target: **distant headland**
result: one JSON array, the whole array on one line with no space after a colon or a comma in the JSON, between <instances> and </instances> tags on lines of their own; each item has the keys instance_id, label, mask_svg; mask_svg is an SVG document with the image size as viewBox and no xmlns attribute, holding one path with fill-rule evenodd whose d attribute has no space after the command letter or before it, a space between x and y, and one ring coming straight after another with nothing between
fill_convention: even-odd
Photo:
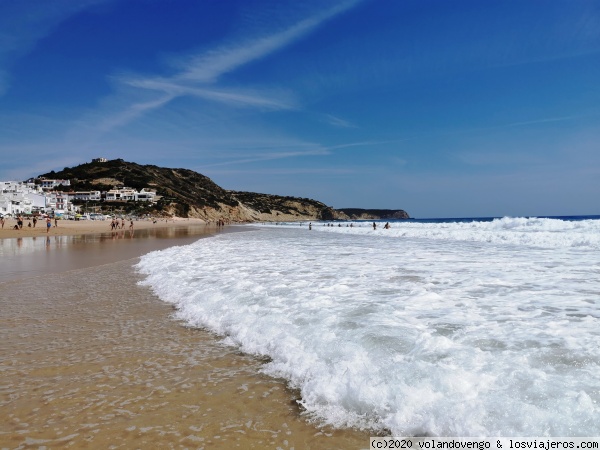
<instances>
[{"instance_id":1,"label":"distant headland","mask_svg":"<svg viewBox=\"0 0 600 450\"><path fill-rule=\"evenodd\" d=\"M314 199L227 190L219 186L209 178L192 170L180 168L164 168L153 165L143 165L118 159L96 158L90 162L58 171L51 171L29 180L26 185L55 194L54 199L60 199L63 210L70 204L74 209L94 212L119 211L124 214L146 214L172 217L197 218L209 221L224 219L231 222L285 221L369 219L408 219L409 215L403 210L360 209L356 208L335 209ZM21 211L29 214L35 211Z\"/></svg>"}]
</instances>

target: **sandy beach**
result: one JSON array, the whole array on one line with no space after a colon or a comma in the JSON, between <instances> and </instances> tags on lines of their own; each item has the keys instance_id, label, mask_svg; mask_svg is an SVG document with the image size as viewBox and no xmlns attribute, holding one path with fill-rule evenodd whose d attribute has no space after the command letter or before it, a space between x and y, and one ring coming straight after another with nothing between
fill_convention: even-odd
<instances>
[{"instance_id":1,"label":"sandy beach","mask_svg":"<svg viewBox=\"0 0 600 450\"><path fill-rule=\"evenodd\" d=\"M25 220L22 229L15 230L14 227L18 222L15 218L5 219L5 224L3 228L0 228L0 239L10 238L42 236L61 236L91 234L111 232L111 221L82 220L78 221L72 220L58 220L56 227L54 221L51 222L52 225L48 231L44 220L39 220L34 228L31 221ZM163 227L198 225L207 225L204 221L199 219L175 218L173 219L156 219L156 222L150 219L138 220L134 220L134 231ZM130 231L130 222L125 220L125 226L123 230ZM27 225L31 223L31 228Z\"/></svg>"},{"instance_id":2,"label":"sandy beach","mask_svg":"<svg viewBox=\"0 0 600 450\"><path fill-rule=\"evenodd\" d=\"M59 223L58 232L73 234L0 240L0 254L6 260L26 266L42 261L39 268L14 273L3 263L4 282L0 282L2 316L0 320L0 448L316 448L367 448L369 434L357 431L322 428L308 422L296 403L296 393L287 389L284 382L260 374L262 359L240 353L220 343L220 338L202 330L188 328L171 318L172 308L138 283L140 277L132 267L138 260L137 256L153 249L185 244L220 231L216 227L171 225L135 231L136 238L110 234L87 234L89 230L109 228L109 224L73 223L71 228Z\"/></svg>"}]
</instances>

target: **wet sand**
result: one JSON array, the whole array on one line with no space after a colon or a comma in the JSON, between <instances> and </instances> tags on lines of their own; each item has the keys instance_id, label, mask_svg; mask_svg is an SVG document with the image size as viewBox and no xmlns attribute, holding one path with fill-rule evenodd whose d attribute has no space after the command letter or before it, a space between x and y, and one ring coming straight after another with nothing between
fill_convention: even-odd
<instances>
[{"instance_id":1,"label":"wet sand","mask_svg":"<svg viewBox=\"0 0 600 450\"><path fill-rule=\"evenodd\" d=\"M21 237L13 239L0 239L0 282L31 276L62 272L78 268L90 267L137 257L154 250L160 250L171 246L189 244L201 237L236 229L236 227L219 228L202 224L194 225L172 224L168 226L151 227L130 232L129 230L88 234L60 235Z\"/></svg>"},{"instance_id":2,"label":"wet sand","mask_svg":"<svg viewBox=\"0 0 600 450\"><path fill-rule=\"evenodd\" d=\"M122 260L131 252L145 253L151 245L183 245L199 238L195 235L169 239L132 239L127 250L124 241L92 241L93 253L108 253L115 262L72 270L63 265L59 271L0 283L0 430L0 448L207 448L356 449L368 447L368 433L351 430L332 430L309 424L298 408L295 393L288 390L283 382L260 374L261 360L220 344L218 337L202 330L188 328L171 318L172 307L161 301L146 288L136 285L140 278L131 267L138 259ZM61 259L82 264L91 250L85 243L72 242L59 246L15 253L27 261L48 253L64 253Z\"/></svg>"},{"instance_id":3,"label":"wet sand","mask_svg":"<svg viewBox=\"0 0 600 450\"><path fill-rule=\"evenodd\" d=\"M111 221L105 220L82 220L78 221L72 220L58 220L56 227L54 221L51 221L51 228L47 229L45 220L39 220L34 228L31 220L25 220L22 228L15 230L14 227L17 223L17 220L13 218L7 218L4 225L0 230L0 239L15 238L78 235L103 233L111 232ZM133 230L143 230L176 227L187 226L206 225L206 222L200 219L174 218L172 219L156 219L156 221L148 219L135 220ZM130 221L125 221L124 228L115 231L130 231ZM31 228L27 225L31 223Z\"/></svg>"}]
</instances>

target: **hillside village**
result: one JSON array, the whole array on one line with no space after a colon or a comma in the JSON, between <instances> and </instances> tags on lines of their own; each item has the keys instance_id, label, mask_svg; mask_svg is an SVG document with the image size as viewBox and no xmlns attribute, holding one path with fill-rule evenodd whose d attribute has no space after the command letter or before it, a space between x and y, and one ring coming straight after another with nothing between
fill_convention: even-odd
<instances>
[{"instance_id":1,"label":"hillside village","mask_svg":"<svg viewBox=\"0 0 600 450\"><path fill-rule=\"evenodd\" d=\"M74 218L78 216L90 218L88 214L104 210L102 203L113 202L143 202L154 205L161 197L154 190L144 189L138 190L127 187L118 187L105 191L93 190L87 191L55 190L58 188L67 189L71 184L69 179L54 179L38 178L23 182L13 181L0 182L0 216L15 217L19 215L39 215L43 214L55 217Z\"/></svg>"}]
</instances>

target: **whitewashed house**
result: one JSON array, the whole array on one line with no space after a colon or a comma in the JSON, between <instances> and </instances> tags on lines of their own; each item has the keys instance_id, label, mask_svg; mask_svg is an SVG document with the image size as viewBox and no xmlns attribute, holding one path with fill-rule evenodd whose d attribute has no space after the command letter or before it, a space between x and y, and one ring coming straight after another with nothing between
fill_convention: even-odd
<instances>
[{"instance_id":1,"label":"whitewashed house","mask_svg":"<svg viewBox=\"0 0 600 450\"><path fill-rule=\"evenodd\" d=\"M73 197L75 200L90 201L100 201L102 200L100 191L76 191L78 192L74 192Z\"/></svg>"},{"instance_id":2,"label":"whitewashed house","mask_svg":"<svg viewBox=\"0 0 600 450\"><path fill-rule=\"evenodd\" d=\"M140 190L140 192L135 194L134 199L136 201L154 202L156 197L156 193L157 192L149 190L144 189Z\"/></svg>"},{"instance_id":3,"label":"whitewashed house","mask_svg":"<svg viewBox=\"0 0 600 450\"><path fill-rule=\"evenodd\" d=\"M64 186L69 186L71 185L70 180L51 179L47 179L44 178L40 179L42 189L53 189L53 188L61 185Z\"/></svg>"},{"instance_id":4,"label":"whitewashed house","mask_svg":"<svg viewBox=\"0 0 600 450\"><path fill-rule=\"evenodd\" d=\"M64 213L65 212L74 212L78 209L72 203L73 198L73 194L57 191L53 191L46 194L47 199L46 208L46 212Z\"/></svg>"},{"instance_id":5,"label":"whitewashed house","mask_svg":"<svg viewBox=\"0 0 600 450\"><path fill-rule=\"evenodd\" d=\"M15 181L5 181L0 183L0 213L3 215L10 214L14 216L20 214L30 214L39 211L43 211L46 205L46 199L44 195L40 193L37 187L28 183L24 183Z\"/></svg>"},{"instance_id":6,"label":"whitewashed house","mask_svg":"<svg viewBox=\"0 0 600 450\"><path fill-rule=\"evenodd\" d=\"M125 187L118 189L112 189L107 192L105 200L108 201L122 201L135 200L135 196L138 192L134 189Z\"/></svg>"}]
</instances>

